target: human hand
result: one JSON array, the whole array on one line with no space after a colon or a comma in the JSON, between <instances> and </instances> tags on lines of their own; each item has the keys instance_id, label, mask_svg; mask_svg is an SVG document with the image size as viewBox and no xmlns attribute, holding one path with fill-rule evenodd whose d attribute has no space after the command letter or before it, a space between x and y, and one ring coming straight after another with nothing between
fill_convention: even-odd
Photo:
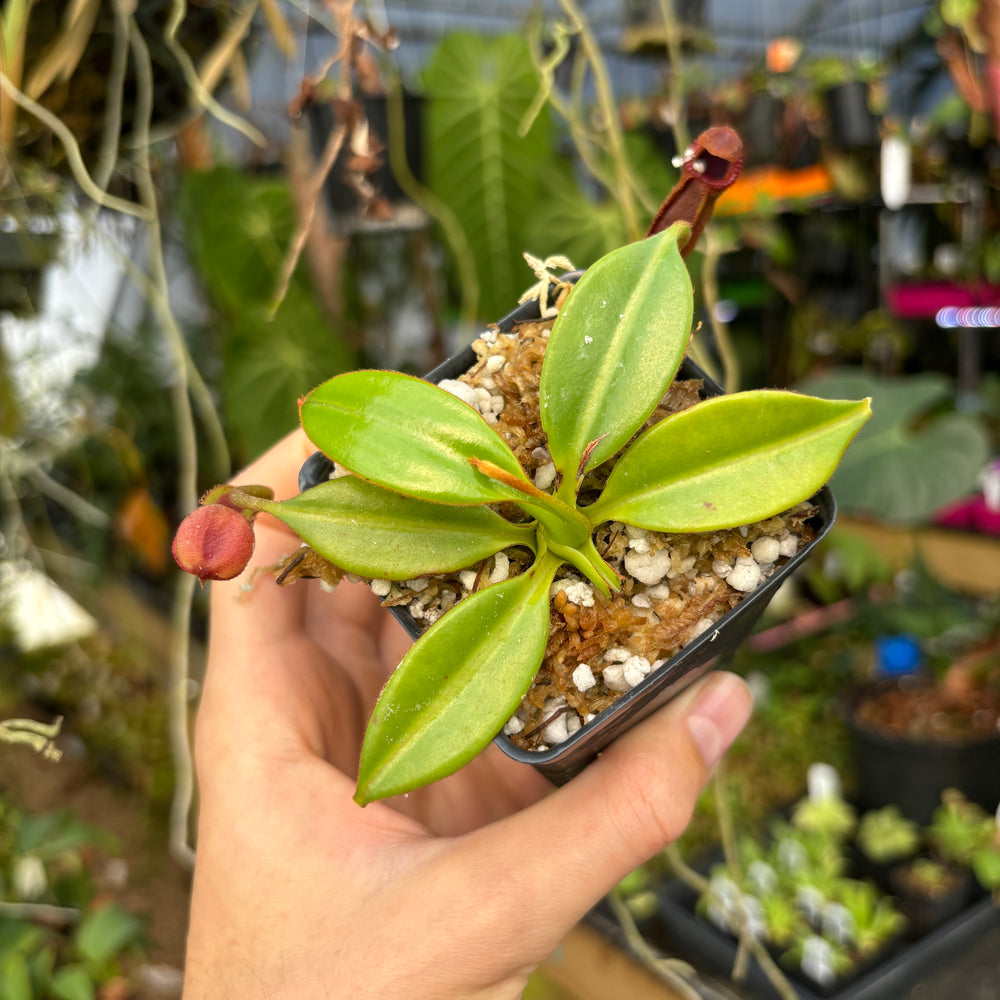
<instances>
[{"instance_id":1,"label":"human hand","mask_svg":"<svg viewBox=\"0 0 1000 1000\"><path fill-rule=\"evenodd\" d=\"M406 796L360 808L352 798L363 729L380 688L408 645L404 633L365 587L342 583L332 595L307 580L282 589L254 570L272 565L299 545L296 537L263 514L255 522L256 548L251 564L237 580L212 584L209 663L197 726L196 759L200 785L200 817L184 994L186 1000L251 1000L255 997L445 1000L519 997L530 974L592 905L628 873L682 833L712 765L743 726L751 709L746 685L730 674L715 673L624 736L569 784L555 791L532 768L513 762L492 746L455 775ZM297 431L239 476L239 481L270 484L279 498L295 494L297 470L313 448Z\"/></svg>"}]
</instances>

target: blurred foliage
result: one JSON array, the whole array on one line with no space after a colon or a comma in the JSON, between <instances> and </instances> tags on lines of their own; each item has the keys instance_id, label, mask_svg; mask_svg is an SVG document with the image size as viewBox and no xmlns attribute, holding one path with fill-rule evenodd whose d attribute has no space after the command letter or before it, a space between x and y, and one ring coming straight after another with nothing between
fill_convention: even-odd
<instances>
[{"instance_id":1,"label":"blurred foliage","mask_svg":"<svg viewBox=\"0 0 1000 1000\"><path fill-rule=\"evenodd\" d=\"M445 37L425 68L423 82L428 105L426 115L428 187L454 213L465 234L479 279L479 316L492 322L516 306L518 295L533 282L520 254L529 247L526 236L542 202L543 186L539 181L555 169L555 154L548 108L544 107L525 136L518 129L535 96L538 82L526 41L518 35L504 35L489 39L458 31Z\"/></svg>"},{"instance_id":2,"label":"blurred foliage","mask_svg":"<svg viewBox=\"0 0 1000 1000\"><path fill-rule=\"evenodd\" d=\"M627 242L626 224L619 203L580 181L574 163L567 157L557 159L541 178L543 197L528 221L526 248L539 257L562 253L580 268L585 268L605 254ZM649 133L645 130L625 132L625 146L631 169L650 191L654 191L657 206L677 182L678 171L657 147Z\"/></svg>"},{"instance_id":3,"label":"blurred foliage","mask_svg":"<svg viewBox=\"0 0 1000 1000\"><path fill-rule=\"evenodd\" d=\"M850 745L840 716L839 697L852 676L855 661L851 642L828 634L797 640L777 650L757 654L749 644L741 646L726 666L748 679L756 694L753 718L727 754L720 776L722 792L737 829L759 831L773 811L784 808L800 796L809 765L820 759L847 773L850 767ZM686 853L696 855L713 849L719 841L718 812L714 793L710 790L701 796L693 821L679 844Z\"/></svg>"},{"instance_id":4,"label":"blurred foliage","mask_svg":"<svg viewBox=\"0 0 1000 1000\"><path fill-rule=\"evenodd\" d=\"M102 830L82 823L69 810L36 814L22 812L0 797L0 893L5 909L0 924L0 995L6 1000L92 1000L99 995L128 995L127 975L144 954L144 929L142 923L114 900L98 865L114 850L114 841Z\"/></svg>"},{"instance_id":5,"label":"blurred foliage","mask_svg":"<svg viewBox=\"0 0 1000 1000\"><path fill-rule=\"evenodd\" d=\"M544 198L530 219L526 247L534 254L542 258L557 254L565 256L581 270L626 241L624 223L619 207L610 200L596 201L577 185L570 164L557 164L541 181L544 188ZM525 271L524 288L530 283L530 272Z\"/></svg>"},{"instance_id":6,"label":"blurred foliage","mask_svg":"<svg viewBox=\"0 0 1000 1000\"><path fill-rule=\"evenodd\" d=\"M64 122L79 143L81 158L91 174L98 159L109 109L108 79L118 46L122 44L114 4L95 2L9 0L4 4L6 69L25 92ZM154 127L178 122L190 108L191 94L182 68L165 35L177 9L172 0L146 0L129 6L130 13L149 50L153 73L151 120ZM27 192L40 193L55 191L49 172L69 174L66 151L50 130L33 116L8 106L0 117L5 136L16 136L16 181L1 193L5 209L15 211ZM185 6L175 31L176 44L194 63L203 62L235 16L229 5L199 3ZM134 64L130 61L125 64L120 115L122 136L128 144L140 101ZM128 183L117 178L114 189L127 194Z\"/></svg>"},{"instance_id":7,"label":"blurred foliage","mask_svg":"<svg viewBox=\"0 0 1000 1000\"><path fill-rule=\"evenodd\" d=\"M256 456L297 425L297 400L324 379L352 367L354 360L350 349L322 311L302 265L296 270L286 294L272 320L270 311L284 255L295 228L295 212L287 185L282 176L264 176L224 166L201 172L190 172L183 177L176 206L184 228L185 242L216 313L213 336L217 338L222 405L238 464Z\"/></svg>"},{"instance_id":8,"label":"blurred foliage","mask_svg":"<svg viewBox=\"0 0 1000 1000\"><path fill-rule=\"evenodd\" d=\"M166 650L158 645L148 620L133 620L129 608L120 601L114 635L107 626L92 637L71 644L16 656L17 668L0 680L0 715L7 714L26 702L43 708L48 714L64 716L64 732L81 741L96 769L104 778L142 794L153 811L166 807L173 786L163 668ZM0 646L0 658L15 655L12 648Z\"/></svg>"},{"instance_id":9,"label":"blurred foliage","mask_svg":"<svg viewBox=\"0 0 1000 1000\"><path fill-rule=\"evenodd\" d=\"M872 397L873 416L854 441L831 480L831 486L843 511L872 516L889 523L920 523L951 502L976 492L978 477L990 456L988 436L977 418L947 410L952 386L946 377L930 373L893 379L879 378L857 369L835 369L799 382L798 390L831 399Z\"/></svg>"},{"instance_id":10,"label":"blurred foliage","mask_svg":"<svg viewBox=\"0 0 1000 1000\"><path fill-rule=\"evenodd\" d=\"M891 565L869 542L849 532L838 531L836 526L822 543L814 558L810 560L803 569L802 576L812 596L822 605L829 605L841 599L865 593L870 587L889 584L893 575Z\"/></svg>"},{"instance_id":11,"label":"blurred foliage","mask_svg":"<svg viewBox=\"0 0 1000 1000\"><path fill-rule=\"evenodd\" d=\"M876 638L907 633L920 643L928 670L939 675L956 659L1000 630L1000 599L973 598L945 587L919 562L889 581L884 566L875 569L861 553L853 554L866 566L838 596L852 598L851 615L777 647L759 651L752 640L740 647L726 666L748 679L756 694L754 715L727 755L722 772L722 791L737 830L757 831L773 812L785 808L801 794L809 765L819 760L832 765L842 774L848 793L855 778L850 739L843 717L845 691L870 674ZM705 793L700 800L694 818L681 843L685 852L694 855L712 849L718 842L718 813L714 794ZM806 579L824 573L816 560Z\"/></svg>"}]
</instances>

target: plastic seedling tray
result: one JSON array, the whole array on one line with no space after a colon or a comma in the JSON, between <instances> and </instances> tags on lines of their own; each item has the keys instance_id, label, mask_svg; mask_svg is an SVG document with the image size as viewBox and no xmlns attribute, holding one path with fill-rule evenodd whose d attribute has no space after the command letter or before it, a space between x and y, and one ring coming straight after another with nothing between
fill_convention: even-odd
<instances>
[{"instance_id":1,"label":"plastic seedling tray","mask_svg":"<svg viewBox=\"0 0 1000 1000\"><path fill-rule=\"evenodd\" d=\"M800 1000L898 1000L923 977L939 969L957 956L983 934L1000 923L1000 910L988 896L979 898L960 913L914 942L899 941L861 971L826 989L807 982L785 969L786 974ZM737 953L737 941L694 913L695 893L685 884L674 881L664 885L659 894L659 918L665 937L663 944L670 953L704 966L706 970L727 978L733 970ZM779 995L756 961L750 961L743 985L761 1000L778 1000Z\"/></svg>"}]
</instances>

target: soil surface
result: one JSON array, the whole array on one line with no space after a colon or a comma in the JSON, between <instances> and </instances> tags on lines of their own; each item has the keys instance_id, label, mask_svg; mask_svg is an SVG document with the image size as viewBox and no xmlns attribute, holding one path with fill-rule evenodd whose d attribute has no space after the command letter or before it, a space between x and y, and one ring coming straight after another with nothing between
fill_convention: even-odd
<instances>
[{"instance_id":1,"label":"soil surface","mask_svg":"<svg viewBox=\"0 0 1000 1000\"><path fill-rule=\"evenodd\" d=\"M855 716L860 723L869 728L895 736L952 743L971 742L1000 737L1000 691L991 686L976 686L957 691L936 685L929 680L907 677L897 683L862 694L855 706Z\"/></svg>"}]
</instances>

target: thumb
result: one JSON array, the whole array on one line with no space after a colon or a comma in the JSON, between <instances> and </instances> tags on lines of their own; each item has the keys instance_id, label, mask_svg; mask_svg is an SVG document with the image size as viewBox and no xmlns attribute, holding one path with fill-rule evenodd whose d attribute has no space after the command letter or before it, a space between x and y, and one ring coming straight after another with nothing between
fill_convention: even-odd
<instances>
[{"instance_id":1,"label":"thumb","mask_svg":"<svg viewBox=\"0 0 1000 1000\"><path fill-rule=\"evenodd\" d=\"M746 723L752 711L752 697L746 684L734 674L719 672L698 683L617 741L582 773L538 803L470 836L484 851L512 905L523 910L523 901L530 897L539 932L561 935L625 876L681 835L689 822L698 797L713 767Z\"/></svg>"}]
</instances>

